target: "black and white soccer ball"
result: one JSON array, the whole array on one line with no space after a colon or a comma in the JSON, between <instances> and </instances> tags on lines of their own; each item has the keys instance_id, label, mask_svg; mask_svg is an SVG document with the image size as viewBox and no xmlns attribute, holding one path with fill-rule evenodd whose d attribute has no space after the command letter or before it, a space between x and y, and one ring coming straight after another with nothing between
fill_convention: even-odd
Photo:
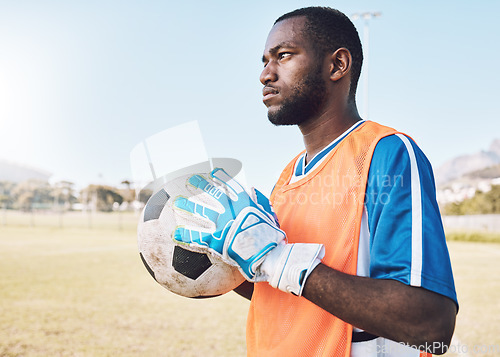
<instances>
[{"instance_id":1,"label":"black and white soccer ball","mask_svg":"<svg viewBox=\"0 0 500 357\"><path fill-rule=\"evenodd\" d=\"M194 248L174 241L173 234L176 228L183 223L183 211L173 210L173 201L177 196L193 197L193 188L188 185L187 181L192 174L179 177L166 183L155 193L149 199L142 212L138 226L138 246L141 258L147 270L158 283L170 291L182 296L194 298L212 297L224 294L232 290L241 284L245 280L238 268L227 264L214 254L198 251ZM195 198L203 201L203 193ZM209 173L203 173L204 178L209 178Z\"/></svg>"}]
</instances>

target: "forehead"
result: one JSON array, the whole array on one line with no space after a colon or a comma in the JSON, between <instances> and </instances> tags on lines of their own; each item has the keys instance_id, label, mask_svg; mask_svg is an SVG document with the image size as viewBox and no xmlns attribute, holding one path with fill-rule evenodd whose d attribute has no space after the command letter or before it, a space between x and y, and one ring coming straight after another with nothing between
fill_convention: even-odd
<instances>
[{"instance_id":1,"label":"forehead","mask_svg":"<svg viewBox=\"0 0 500 357\"><path fill-rule=\"evenodd\" d=\"M304 33L304 29L306 22L306 18L302 16L298 17L294 17L283 20L275 24L272 28L268 36L266 43L264 52L266 53L279 46L284 47L292 45L295 47L307 47L307 42Z\"/></svg>"}]
</instances>

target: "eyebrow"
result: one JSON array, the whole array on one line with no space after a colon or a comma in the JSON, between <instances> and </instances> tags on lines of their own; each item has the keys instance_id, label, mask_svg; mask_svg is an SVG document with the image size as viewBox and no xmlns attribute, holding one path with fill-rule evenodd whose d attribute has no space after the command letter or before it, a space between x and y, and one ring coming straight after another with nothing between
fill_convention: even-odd
<instances>
[{"instance_id":1,"label":"eyebrow","mask_svg":"<svg viewBox=\"0 0 500 357\"><path fill-rule=\"evenodd\" d=\"M294 48L298 47L292 42L286 41L284 41L273 47L268 51L270 55L275 55L280 49L285 48ZM264 62L266 61L266 57L264 54L262 57L262 62Z\"/></svg>"}]
</instances>

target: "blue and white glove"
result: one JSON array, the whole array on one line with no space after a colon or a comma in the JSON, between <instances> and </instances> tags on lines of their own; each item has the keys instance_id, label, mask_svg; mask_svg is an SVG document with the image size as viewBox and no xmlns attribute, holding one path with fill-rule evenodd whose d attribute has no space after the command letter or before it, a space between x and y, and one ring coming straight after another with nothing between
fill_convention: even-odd
<instances>
[{"instance_id":1,"label":"blue and white glove","mask_svg":"<svg viewBox=\"0 0 500 357\"><path fill-rule=\"evenodd\" d=\"M268 281L271 286L296 295L301 295L306 279L324 255L324 247L320 244L307 244L303 243L287 244L285 234L279 227L277 219L267 198L257 190L252 189L252 196L248 195L244 188L222 169L216 169L211 172L209 179L197 174L190 177L188 182L196 194L191 197L175 197L174 208L189 214L191 218L186 221L184 226L177 227L173 234L174 240L188 244L193 247L210 251L220 256L229 264L237 266L246 279L252 282ZM207 229L207 220L212 228Z\"/></svg>"}]
</instances>

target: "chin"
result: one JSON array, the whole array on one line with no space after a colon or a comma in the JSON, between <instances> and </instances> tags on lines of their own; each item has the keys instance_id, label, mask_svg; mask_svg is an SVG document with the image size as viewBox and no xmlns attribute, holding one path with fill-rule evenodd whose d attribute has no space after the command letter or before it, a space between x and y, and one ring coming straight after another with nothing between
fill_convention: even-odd
<instances>
[{"instance_id":1,"label":"chin","mask_svg":"<svg viewBox=\"0 0 500 357\"><path fill-rule=\"evenodd\" d=\"M268 118L271 123L276 126L287 126L298 125L302 123L304 121L299 121L299 122L290 118L284 118L280 116L279 117L271 115L268 112Z\"/></svg>"},{"instance_id":2,"label":"chin","mask_svg":"<svg viewBox=\"0 0 500 357\"><path fill-rule=\"evenodd\" d=\"M303 123L307 120L309 116L302 114L300 112L294 112L290 110L285 110L288 108L284 107L282 108L278 108L274 110L268 110L268 118L271 123L276 126L286 126L299 125Z\"/></svg>"}]
</instances>

